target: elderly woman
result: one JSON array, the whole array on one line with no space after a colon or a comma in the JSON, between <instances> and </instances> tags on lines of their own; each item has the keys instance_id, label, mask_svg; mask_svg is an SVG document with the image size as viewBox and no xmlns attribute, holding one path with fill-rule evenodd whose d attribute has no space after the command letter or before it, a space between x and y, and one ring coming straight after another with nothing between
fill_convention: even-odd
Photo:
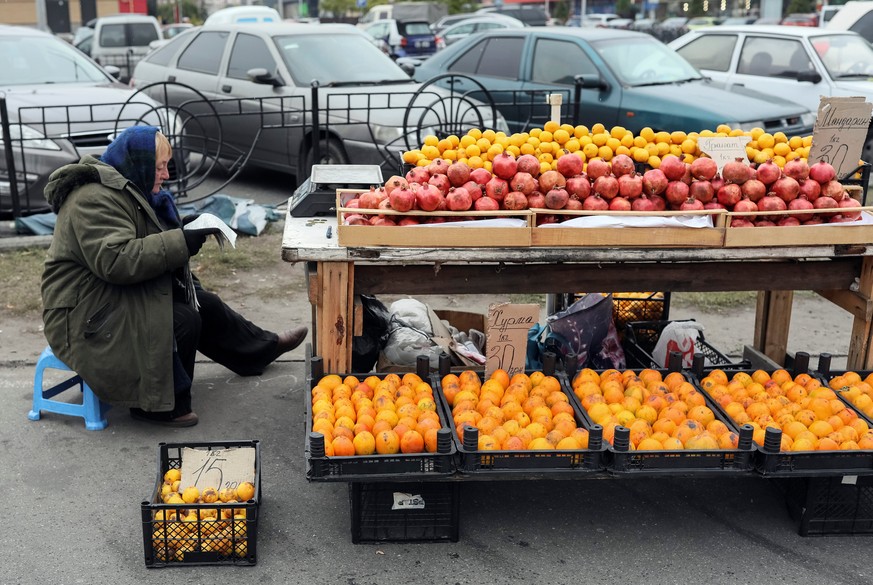
<instances>
[{"instance_id":1,"label":"elderly woman","mask_svg":"<svg viewBox=\"0 0 873 585\"><path fill-rule=\"evenodd\" d=\"M128 406L134 419L171 426L193 426L199 421L191 406L191 389L197 350L242 376L259 374L277 357L301 344L307 333L306 327L298 327L277 335L253 324L227 306L218 296L203 289L191 273L188 262L215 229L185 230L171 194L160 186L168 177L171 148L168 139L152 126L134 126L120 133L99 159L87 155L77 163L64 166L53 173L44 193L58 217L42 280L45 335L55 354L86 380L100 400L115 405Z\"/></svg>"}]
</instances>

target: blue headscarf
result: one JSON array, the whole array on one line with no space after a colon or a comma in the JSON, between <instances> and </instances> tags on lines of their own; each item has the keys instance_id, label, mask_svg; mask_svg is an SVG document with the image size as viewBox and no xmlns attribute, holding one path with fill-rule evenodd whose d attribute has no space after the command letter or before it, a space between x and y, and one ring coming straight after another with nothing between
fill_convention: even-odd
<instances>
[{"instance_id":1,"label":"blue headscarf","mask_svg":"<svg viewBox=\"0 0 873 585\"><path fill-rule=\"evenodd\" d=\"M162 189L156 194L152 193L155 176L156 148L155 138L158 128L151 126L138 125L127 128L110 143L100 160L112 166L123 176L133 183L142 194L147 197L152 208L167 227L181 227L181 220L172 195L168 190Z\"/></svg>"}]
</instances>

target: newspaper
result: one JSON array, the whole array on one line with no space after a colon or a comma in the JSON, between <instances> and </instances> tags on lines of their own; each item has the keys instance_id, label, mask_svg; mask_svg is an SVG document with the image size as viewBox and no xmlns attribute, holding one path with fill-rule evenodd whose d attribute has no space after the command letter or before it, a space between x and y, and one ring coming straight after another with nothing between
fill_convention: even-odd
<instances>
[{"instance_id":1,"label":"newspaper","mask_svg":"<svg viewBox=\"0 0 873 585\"><path fill-rule=\"evenodd\" d=\"M208 228L216 228L220 231L215 234L220 246L226 241L230 243L235 249L235 244L237 235L224 221L214 214L208 213L201 213L195 220L185 225L183 229L188 230L192 230Z\"/></svg>"}]
</instances>

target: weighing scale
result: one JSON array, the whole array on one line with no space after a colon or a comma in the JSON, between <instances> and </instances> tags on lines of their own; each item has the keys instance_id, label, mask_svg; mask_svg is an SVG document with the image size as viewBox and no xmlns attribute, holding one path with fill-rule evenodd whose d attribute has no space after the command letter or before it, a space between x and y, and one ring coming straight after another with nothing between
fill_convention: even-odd
<instances>
[{"instance_id":1,"label":"weighing scale","mask_svg":"<svg viewBox=\"0 0 873 585\"><path fill-rule=\"evenodd\" d=\"M311 176L295 190L289 201L290 215L296 217L334 216L336 211L336 190L352 188L365 189L371 186L380 186L384 184L381 167L377 165L313 165L311 169Z\"/></svg>"}]
</instances>

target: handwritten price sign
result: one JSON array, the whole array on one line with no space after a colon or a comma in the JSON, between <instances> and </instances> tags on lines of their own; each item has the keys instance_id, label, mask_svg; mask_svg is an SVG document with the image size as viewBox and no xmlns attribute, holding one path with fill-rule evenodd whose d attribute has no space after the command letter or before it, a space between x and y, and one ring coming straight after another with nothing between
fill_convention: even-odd
<instances>
[{"instance_id":1,"label":"handwritten price sign","mask_svg":"<svg viewBox=\"0 0 873 585\"><path fill-rule=\"evenodd\" d=\"M539 305L533 304L505 304L491 305L489 309L486 331L487 359L486 364L486 378L498 369L504 369L510 376L516 373L524 372L526 357L528 332L532 326L538 322L539 314Z\"/></svg>"},{"instance_id":2,"label":"handwritten price sign","mask_svg":"<svg viewBox=\"0 0 873 585\"><path fill-rule=\"evenodd\" d=\"M809 164L821 161L828 162L835 168L838 178L844 177L858 167L860 156L870 123L873 106L862 97L832 97L821 99L813 134L813 139L808 158Z\"/></svg>"},{"instance_id":3,"label":"handwritten price sign","mask_svg":"<svg viewBox=\"0 0 873 585\"><path fill-rule=\"evenodd\" d=\"M181 451L182 464L181 471L181 486L186 487L193 485L201 490L207 487L212 487L218 490L227 488L234 489L243 482L255 482L255 449L251 447L240 447L224 449L213 449L209 450L184 447Z\"/></svg>"}]
</instances>

